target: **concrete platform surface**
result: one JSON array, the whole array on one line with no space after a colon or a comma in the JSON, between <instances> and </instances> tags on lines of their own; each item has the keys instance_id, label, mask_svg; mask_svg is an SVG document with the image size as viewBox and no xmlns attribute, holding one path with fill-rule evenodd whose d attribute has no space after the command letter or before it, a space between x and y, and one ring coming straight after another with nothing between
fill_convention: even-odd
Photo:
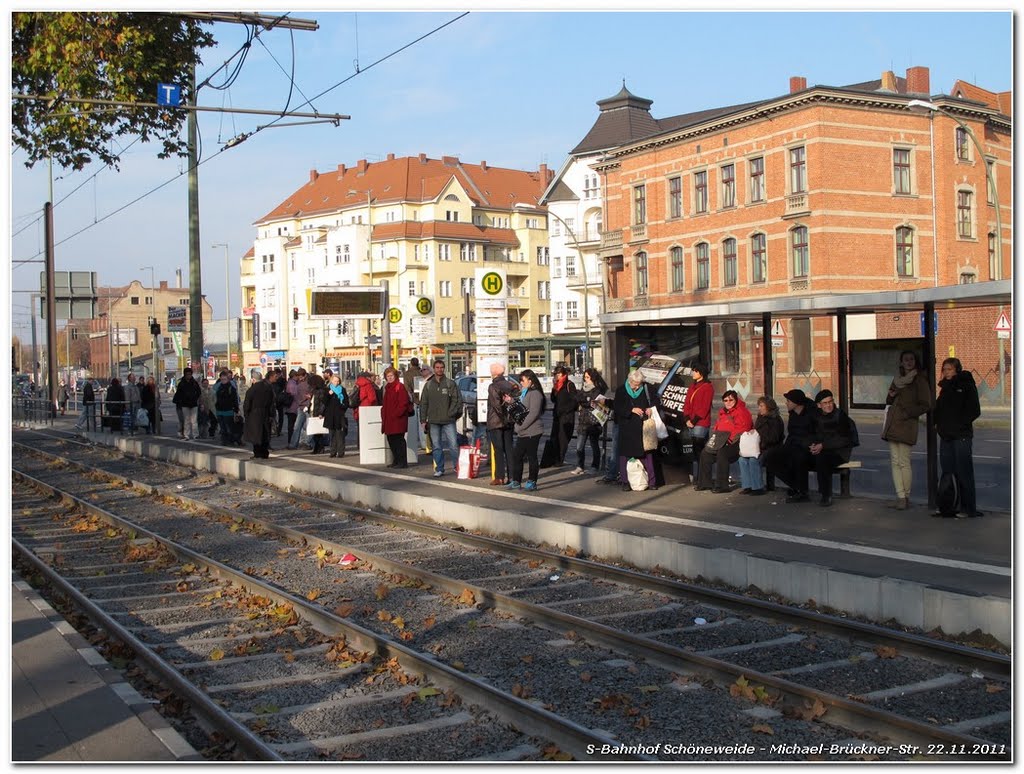
<instances>
[{"instance_id":1,"label":"concrete platform surface","mask_svg":"<svg viewBox=\"0 0 1024 774\"><path fill-rule=\"evenodd\" d=\"M64 762L87 763L116 762L168 762L202 760L198 754L95 650L26 583L15 581L11 593L11 659L11 761L16 762Z\"/></svg>"}]
</instances>

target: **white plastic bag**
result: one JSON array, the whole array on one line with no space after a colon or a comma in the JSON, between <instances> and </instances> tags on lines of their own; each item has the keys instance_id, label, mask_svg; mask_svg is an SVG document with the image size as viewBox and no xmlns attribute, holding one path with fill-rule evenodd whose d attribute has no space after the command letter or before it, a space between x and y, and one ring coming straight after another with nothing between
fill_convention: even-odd
<instances>
[{"instance_id":1,"label":"white plastic bag","mask_svg":"<svg viewBox=\"0 0 1024 774\"><path fill-rule=\"evenodd\" d=\"M324 418L320 416L311 416L307 421L305 431L307 436L329 434L329 432L325 427Z\"/></svg>"},{"instance_id":2,"label":"white plastic bag","mask_svg":"<svg viewBox=\"0 0 1024 774\"><path fill-rule=\"evenodd\" d=\"M740 456L746 458L757 458L760 454L760 436L756 430L750 430L741 434L739 439L740 449Z\"/></svg>"},{"instance_id":3,"label":"white plastic bag","mask_svg":"<svg viewBox=\"0 0 1024 774\"><path fill-rule=\"evenodd\" d=\"M149 424L149 416L147 410L143 408L139 408L136 413L135 421L137 426L145 426Z\"/></svg>"},{"instance_id":4,"label":"white plastic bag","mask_svg":"<svg viewBox=\"0 0 1024 774\"><path fill-rule=\"evenodd\" d=\"M633 491L643 491L647 489L649 484L647 471L642 461L635 458L630 458L627 463L627 477L629 485Z\"/></svg>"},{"instance_id":5,"label":"white plastic bag","mask_svg":"<svg viewBox=\"0 0 1024 774\"><path fill-rule=\"evenodd\" d=\"M651 407L651 411L650 418L654 420L658 440L664 440L668 438L669 432L656 407Z\"/></svg>"}]
</instances>

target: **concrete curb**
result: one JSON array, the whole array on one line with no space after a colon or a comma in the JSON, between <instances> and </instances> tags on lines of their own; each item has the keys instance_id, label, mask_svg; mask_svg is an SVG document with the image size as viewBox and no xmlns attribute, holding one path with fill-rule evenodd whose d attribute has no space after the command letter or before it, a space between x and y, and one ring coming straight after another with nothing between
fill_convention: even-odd
<instances>
[{"instance_id":1,"label":"concrete curb","mask_svg":"<svg viewBox=\"0 0 1024 774\"><path fill-rule=\"evenodd\" d=\"M815 564L783 561L737 550L683 543L663 538L559 521L556 513L547 519L507 510L484 510L472 504L388 489L378 485L343 480L306 471L296 471L265 462L164 445L138 438L114 437L114 445L126 452L225 476L349 503L359 503L370 509L414 515L445 525L456 525L488 535L515 535L528 542L573 547L606 561L619 561L644 569L662 569L689 578L701 577L739 588L754 585L764 591L797 601L812 599L819 605L881 622L891 620L927 631L937 628L951 634L980 630L1007 646L1011 645L1012 600L991 595L975 596L899 578L862 575ZM111 436L90 434L91 441L110 446Z\"/></svg>"}]
</instances>

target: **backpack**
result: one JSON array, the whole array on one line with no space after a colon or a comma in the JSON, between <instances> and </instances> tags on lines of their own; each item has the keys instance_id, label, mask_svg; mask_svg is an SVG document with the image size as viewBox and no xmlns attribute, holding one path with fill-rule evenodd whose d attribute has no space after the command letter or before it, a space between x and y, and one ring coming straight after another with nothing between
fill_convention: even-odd
<instances>
[{"instance_id":1,"label":"backpack","mask_svg":"<svg viewBox=\"0 0 1024 774\"><path fill-rule=\"evenodd\" d=\"M940 515L948 517L955 516L960 504L960 497L959 482L955 474L946 471L940 478L938 484L936 498L936 504Z\"/></svg>"},{"instance_id":2,"label":"backpack","mask_svg":"<svg viewBox=\"0 0 1024 774\"><path fill-rule=\"evenodd\" d=\"M230 411L235 409L237 405L237 390L229 381L226 385L222 384L217 387L215 402L215 409L218 411Z\"/></svg>"},{"instance_id":3,"label":"backpack","mask_svg":"<svg viewBox=\"0 0 1024 774\"><path fill-rule=\"evenodd\" d=\"M278 395L276 399L277 406L282 407L286 409L290 407L294 400L294 396L286 390L282 390Z\"/></svg>"},{"instance_id":4,"label":"backpack","mask_svg":"<svg viewBox=\"0 0 1024 774\"><path fill-rule=\"evenodd\" d=\"M360 399L361 391L357 384L349 396L349 406L354 409L360 407Z\"/></svg>"}]
</instances>

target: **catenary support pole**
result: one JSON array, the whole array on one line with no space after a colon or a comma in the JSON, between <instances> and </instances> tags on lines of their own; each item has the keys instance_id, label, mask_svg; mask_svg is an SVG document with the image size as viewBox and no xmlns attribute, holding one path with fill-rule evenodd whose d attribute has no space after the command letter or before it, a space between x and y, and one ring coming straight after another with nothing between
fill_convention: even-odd
<instances>
[{"instance_id":1,"label":"catenary support pole","mask_svg":"<svg viewBox=\"0 0 1024 774\"><path fill-rule=\"evenodd\" d=\"M938 469L937 460L938 455L936 430L934 422L934 412L931 407L926 413L926 456L927 464L926 468L928 501L929 508L935 508L937 500ZM923 366L930 381L930 389L936 384L936 358L934 320L935 312L935 306L933 302L924 303L925 332L924 339Z\"/></svg>"}]
</instances>

